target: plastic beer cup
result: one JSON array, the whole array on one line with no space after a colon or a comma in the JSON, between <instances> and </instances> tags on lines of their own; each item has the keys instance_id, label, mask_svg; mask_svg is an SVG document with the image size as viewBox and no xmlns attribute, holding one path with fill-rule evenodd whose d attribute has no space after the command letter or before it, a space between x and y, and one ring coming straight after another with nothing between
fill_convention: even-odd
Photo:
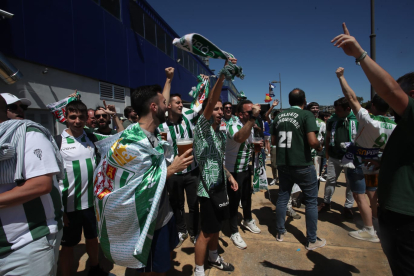
<instances>
[{"instance_id":1,"label":"plastic beer cup","mask_svg":"<svg viewBox=\"0 0 414 276\"><path fill-rule=\"evenodd\" d=\"M192 148L193 148L193 138L180 138L176 141L178 152L178 156L180 156L186 152L188 150Z\"/></svg>"}]
</instances>

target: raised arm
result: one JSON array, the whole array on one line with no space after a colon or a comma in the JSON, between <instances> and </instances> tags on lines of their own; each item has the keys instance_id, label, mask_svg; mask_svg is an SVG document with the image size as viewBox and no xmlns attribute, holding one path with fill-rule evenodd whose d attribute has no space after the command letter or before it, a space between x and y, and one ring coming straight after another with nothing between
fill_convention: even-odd
<instances>
[{"instance_id":1,"label":"raised arm","mask_svg":"<svg viewBox=\"0 0 414 276\"><path fill-rule=\"evenodd\" d=\"M106 103L104 99L103 101L104 109L101 109L110 116L114 121L117 127L117 132L120 132L124 130L124 128L122 122L118 117L116 113L116 109L114 105L106 105Z\"/></svg>"},{"instance_id":2,"label":"raised arm","mask_svg":"<svg viewBox=\"0 0 414 276\"><path fill-rule=\"evenodd\" d=\"M246 141L249 137L251 133L251 129L255 126L255 119L251 117L250 118L246 123L234 136L234 141L238 143L242 143ZM259 104L256 104L252 106L252 115L255 117L257 117L260 113L261 108Z\"/></svg>"},{"instance_id":3,"label":"raised arm","mask_svg":"<svg viewBox=\"0 0 414 276\"><path fill-rule=\"evenodd\" d=\"M169 103L171 87L172 80L174 76L174 70L176 70L172 67L169 67L165 69L166 77L166 81L164 86L163 93L162 93L165 99L167 104Z\"/></svg>"},{"instance_id":4,"label":"raised arm","mask_svg":"<svg viewBox=\"0 0 414 276\"><path fill-rule=\"evenodd\" d=\"M272 104L272 105L265 114L265 119L270 125L271 121L269 117L270 113L272 112L273 108L277 106L279 102L277 99L275 99Z\"/></svg>"},{"instance_id":5,"label":"raised arm","mask_svg":"<svg viewBox=\"0 0 414 276\"><path fill-rule=\"evenodd\" d=\"M402 90L400 86L389 74L367 55L364 57L366 53L359 44L354 37L351 36L344 22L343 25L344 34L336 36L331 42L335 42L334 46L341 47L346 54L360 60L360 64L363 70L371 84L380 97L385 100L396 113L402 116L408 105L408 95Z\"/></svg>"},{"instance_id":6,"label":"raised arm","mask_svg":"<svg viewBox=\"0 0 414 276\"><path fill-rule=\"evenodd\" d=\"M360 103L359 102L355 93L348 84L344 76L344 68L340 67L336 70L336 74L339 80L342 90L343 93L345 97L348 101L352 110L353 110L354 114L358 113L361 107Z\"/></svg>"},{"instance_id":7,"label":"raised arm","mask_svg":"<svg viewBox=\"0 0 414 276\"><path fill-rule=\"evenodd\" d=\"M220 97L221 92L222 88L225 78L223 74L221 74L215 84L212 90L211 90L207 99L207 103L205 108L203 112L204 117L208 120L209 120L212 114L216 104ZM228 61L226 59L225 66L226 66ZM237 62L236 58L234 60ZM234 63L236 62L231 61Z\"/></svg>"}]
</instances>

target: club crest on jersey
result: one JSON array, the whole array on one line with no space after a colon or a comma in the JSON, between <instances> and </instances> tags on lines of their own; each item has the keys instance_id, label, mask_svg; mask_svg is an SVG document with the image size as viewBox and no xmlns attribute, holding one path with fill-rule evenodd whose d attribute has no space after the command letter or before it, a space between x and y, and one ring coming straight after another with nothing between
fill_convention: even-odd
<instances>
[{"instance_id":1,"label":"club crest on jersey","mask_svg":"<svg viewBox=\"0 0 414 276\"><path fill-rule=\"evenodd\" d=\"M111 147L112 153L111 157L118 165L123 166L135 159L136 157L129 154L127 150L127 145L120 144L123 138L120 139L118 139Z\"/></svg>"}]
</instances>

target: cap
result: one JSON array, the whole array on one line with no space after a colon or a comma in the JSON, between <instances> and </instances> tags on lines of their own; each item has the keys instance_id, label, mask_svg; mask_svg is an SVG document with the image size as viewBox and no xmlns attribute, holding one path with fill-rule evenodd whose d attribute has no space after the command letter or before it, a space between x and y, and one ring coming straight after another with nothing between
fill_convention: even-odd
<instances>
[{"instance_id":1,"label":"cap","mask_svg":"<svg viewBox=\"0 0 414 276\"><path fill-rule=\"evenodd\" d=\"M12 94L8 93L1 93L0 95L3 97L6 102L7 105L12 104L21 100L22 104L29 106L31 105L31 101L25 98L19 98L16 96Z\"/></svg>"}]
</instances>

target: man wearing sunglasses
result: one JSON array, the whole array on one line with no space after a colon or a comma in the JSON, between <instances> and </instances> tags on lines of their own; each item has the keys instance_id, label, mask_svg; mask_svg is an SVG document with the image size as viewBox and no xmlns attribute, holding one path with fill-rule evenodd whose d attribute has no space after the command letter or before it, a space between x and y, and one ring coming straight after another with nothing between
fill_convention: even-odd
<instances>
[{"instance_id":1,"label":"man wearing sunglasses","mask_svg":"<svg viewBox=\"0 0 414 276\"><path fill-rule=\"evenodd\" d=\"M21 98L21 99L9 93L2 93L1 95L4 99L6 101L7 107L7 117L10 119L15 119L22 120L25 118L24 113L31 104L31 101L25 98Z\"/></svg>"},{"instance_id":2,"label":"man wearing sunglasses","mask_svg":"<svg viewBox=\"0 0 414 276\"><path fill-rule=\"evenodd\" d=\"M99 106L96 108L95 113L95 119L98 126L99 127L94 130L94 134L95 133L106 135L112 135L116 134L116 133L124 130L124 128L121 121L116 114L115 106L111 105L106 105L105 101L103 101L105 107ZM109 126L111 123L112 118L117 126L117 130L111 129Z\"/></svg>"}]
</instances>

